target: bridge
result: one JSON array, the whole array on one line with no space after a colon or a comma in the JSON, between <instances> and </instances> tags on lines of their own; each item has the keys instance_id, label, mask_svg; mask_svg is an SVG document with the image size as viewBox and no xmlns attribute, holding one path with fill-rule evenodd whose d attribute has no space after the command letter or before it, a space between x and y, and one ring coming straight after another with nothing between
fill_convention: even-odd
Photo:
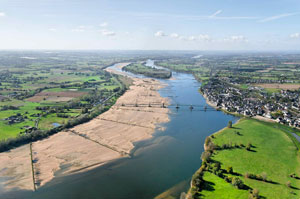
<instances>
[{"instance_id":1,"label":"bridge","mask_svg":"<svg viewBox=\"0 0 300 199\"><path fill-rule=\"evenodd\" d=\"M218 110L210 106L206 105L201 105L183 104L174 104L156 103L143 104L141 103L123 103L119 104L115 104L115 106L124 107L144 107L161 108L175 108L176 110L187 109L191 111L218 111Z\"/></svg>"}]
</instances>

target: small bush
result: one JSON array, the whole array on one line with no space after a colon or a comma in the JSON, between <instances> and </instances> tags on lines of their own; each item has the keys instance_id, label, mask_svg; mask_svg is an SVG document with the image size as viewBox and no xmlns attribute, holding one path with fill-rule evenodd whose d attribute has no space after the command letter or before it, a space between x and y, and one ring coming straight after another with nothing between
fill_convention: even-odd
<instances>
[{"instance_id":1,"label":"small bush","mask_svg":"<svg viewBox=\"0 0 300 199\"><path fill-rule=\"evenodd\" d=\"M232 182L232 185L239 189L242 189L244 186L243 182L240 178L236 177L234 179L233 177L231 184Z\"/></svg>"},{"instance_id":2,"label":"small bush","mask_svg":"<svg viewBox=\"0 0 300 199\"><path fill-rule=\"evenodd\" d=\"M248 143L246 149L246 150L250 151L252 146L252 144L250 143Z\"/></svg>"},{"instance_id":3,"label":"small bush","mask_svg":"<svg viewBox=\"0 0 300 199\"><path fill-rule=\"evenodd\" d=\"M247 171L244 176L245 178L249 178L249 173Z\"/></svg>"},{"instance_id":4,"label":"small bush","mask_svg":"<svg viewBox=\"0 0 300 199\"><path fill-rule=\"evenodd\" d=\"M266 182L267 180L267 174L264 172L261 174L262 180Z\"/></svg>"},{"instance_id":5,"label":"small bush","mask_svg":"<svg viewBox=\"0 0 300 199\"><path fill-rule=\"evenodd\" d=\"M233 169L230 165L229 168L228 166L226 170L228 174L232 174L233 173Z\"/></svg>"},{"instance_id":6,"label":"small bush","mask_svg":"<svg viewBox=\"0 0 300 199\"><path fill-rule=\"evenodd\" d=\"M204 151L201 156L202 161L207 162L211 161L210 160L211 154L212 156L211 152L207 151Z\"/></svg>"},{"instance_id":7,"label":"small bush","mask_svg":"<svg viewBox=\"0 0 300 199\"><path fill-rule=\"evenodd\" d=\"M232 128L232 121L229 121L228 124L228 128Z\"/></svg>"},{"instance_id":8,"label":"small bush","mask_svg":"<svg viewBox=\"0 0 300 199\"><path fill-rule=\"evenodd\" d=\"M224 178L226 182L231 183L232 181L232 177L230 175L229 177L227 176Z\"/></svg>"},{"instance_id":9,"label":"small bush","mask_svg":"<svg viewBox=\"0 0 300 199\"><path fill-rule=\"evenodd\" d=\"M259 180L263 180L263 177L261 175L257 174L255 178L255 179Z\"/></svg>"},{"instance_id":10,"label":"small bush","mask_svg":"<svg viewBox=\"0 0 300 199\"><path fill-rule=\"evenodd\" d=\"M258 189L254 189L251 191L250 189L249 195L249 199L259 199L259 190Z\"/></svg>"},{"instance_id":11,"label":"small bush","mask_svg":"<svg viewBox=\"0 0 300 199\"><path fill-rule=\"evenodd\" d=\"M288 181L287 180L286 185L288 188L291 188L291 183L292 182Z\"/></svg>"}]
</instances>

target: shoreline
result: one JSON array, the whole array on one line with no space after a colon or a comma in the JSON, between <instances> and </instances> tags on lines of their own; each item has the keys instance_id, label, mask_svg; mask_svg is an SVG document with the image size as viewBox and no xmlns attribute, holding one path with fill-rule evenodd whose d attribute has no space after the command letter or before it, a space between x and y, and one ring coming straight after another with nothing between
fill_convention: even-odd
<instances>
[{"instance_id":1,"label":"shoreline","mask_svg":"<svg viewBox=\"0 0 300 199\"><path fill-rule=\"evenodd\" d=\"M208 169L207 164L209 163L204 163L205 160L204 160L201 155L201 160L202 162L200 168L194 173L190 182L190 187L186 195L185 194L185 199L192 199L195 193L199 194L203 191L207 191L207 189L203 188L206 185L203 185L199 188L199 184L197 186L197 180L201 179L201 182L205 184L207 181L207 179L203 177L205 172L206 173L210 173L215 175L226 180L226 178L218 176L218 174L212 172L214 171L210 169ZM276 124L277 128L274 128L270 121L263 121L258 119L247 117L243 117L238 120L234 125L238 125L243 122L256 122L257 124L264 125L268 125L264 128L280 129L280 136L281 134L283 140L287 139L287 142L292 143L291 145L295 148L295 152L296 151L300 150L294 142L294 139L291 139L291 136L287 135L287 133L282 129L277 127L283 124ZM227 148L220 149L212 148L210 144L212 142L214 143L214 141L209 141L209 140L213 140L217 138L219 138L219 136L227 137L228 135L229 134L224 135L224 133L228 133L229 127L224 127L224 128L220 130L215 132L209 136L207 136L204 145L204 151L208 154L212 154L211 158L215 156L213 155L217 155L223 150L229 149ZM246 144L243 145L242 148L246 148ZM235 140L229 138L230 142ZM224 164L221 160L220 164L222 165ZM241 148L240 146L236 147L236 143L235 145L236 148ZM223 171L226 167L222 167ZM215 183L215 181L211 181L209 182ZM254 148L255 148L259 147L255 145ZM235 130L231 130L232 133ZM268 131L266 131L265 133L266 135ZM251 182L247 181L245 182L249 183ZM249 136L251 133L248 132ZM217 180L216 184L219 183ZM227 152L228 157L230 157ZM243 130L246 131L247 133L247 130ZM251 143L253 142L248 141ZM214 160L213 158L212 163ZM223 188L218 187L221 189ZM235 129L234 126L233 129ZM247 177L244 178L247 179ZM216 153L214 152L217 151ZM240 189L242 188L237 188Z\"/></svg>"},{"instance_id":2,"label":"shoreline","mask_svg":"<svg viewBox=\"0 0 300 199\"><path fill-rule=\"evenodd\" d=\"M168 104L170 99L161 97L158 90L165 86L157 80L148 78L136 78L130 77L134 81L130 87L117 101L109 110L86 123L76 126L71 129L63 131L51 136L46 139L32 143L32 161L35 177L35 184L37 188L44 185L55 177L60 176L69 175L75 173L83 172L120 158L130 157L130 154L135 147L133 143L152 138L157 128L161 128L160 125L169 121L169 109L161 107L152 108L143 106L131 107L122 106L122 104ZM7 159L15 154L15 149L5 153L0 153L0 160L4 159L8 161L0 161L0 176L12 178L2 183L5 191L9 191L13 188L29 190L34 189L21 181L18 183L20 177L26 169L30 169L30 173L25 178L26 183L31 182L32 186L32 172L30 161L28 164L18 165L18 158ZM29 151L22 148L21 152L19 147L16 151L26 157L30 158ZM108 67L106 71L123 75L125 74ZM123 67L129 63L120 63L119 67ZM3 172L3 170L19 171L17 172Z\"/></svg>"},{"instance_id":3,"label":"shoreline","mask_svg":"<svg viewBox=\"0 0 300 199\"><path fill-rule=\"evenodd\" d=\"M273 123L280 124L275 120L271 119L260 116L249 117L235 113L229 112L225 110L224 109L214 105L214 104L207 99L207 96L200 92L203 97L208 105L227 114L228 114L240 117L235 124L235 125L239 123L245 119L252 119L263 122L269 123ZM191 199L193 194L192 195L193 184L194 178L198 175L203 172L203 167L202 169L203 164L203 160L201 157L201 165L198 170L194 173L190 182L190 187L187 192L185 196L185 199ZM211 138L211 137L219 134L224 132L228 127L227 126L217 131L206 137L206 139ZM206 143L203 144L204 150L204 152L208 151L208 147L207 147ZM299 128L295 128L298 130L299 130Z\"/></svg>"}]
</instances>

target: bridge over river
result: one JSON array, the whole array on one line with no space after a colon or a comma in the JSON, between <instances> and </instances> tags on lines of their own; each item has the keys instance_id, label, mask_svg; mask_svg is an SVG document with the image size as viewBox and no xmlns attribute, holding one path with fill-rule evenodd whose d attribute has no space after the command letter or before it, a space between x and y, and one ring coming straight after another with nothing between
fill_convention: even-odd
<instances>
[{"instance_id":1,"label":"bridge over river","mask_svg":"<svg viewBox=\"0 0 300 199\"><path fill-rule=\"evenodd\" d=\"M178 110L187 109L191 111L219 111L219 110L209 106L205 105L201 105L185 104L174 104L156 103L143 104L141 103L121 103L123 104L117 103L119 104L115 104L115 106L120 107L144 107L161 108L174 108Z\"/></svg>"}]
</instances>

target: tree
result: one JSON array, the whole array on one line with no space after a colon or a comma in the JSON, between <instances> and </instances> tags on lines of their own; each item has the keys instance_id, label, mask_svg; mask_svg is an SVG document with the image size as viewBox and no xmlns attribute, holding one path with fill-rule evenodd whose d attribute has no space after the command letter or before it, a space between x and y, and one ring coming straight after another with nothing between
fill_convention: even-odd
<instances>
[{"instance_id":1,"label":"tree","mask_svg":"<svg viewBox=\"0 0 300 199\"><path fill-rule=\"evenodd\" d=\"M83 108L82 110L82 114L88 113L88 109L87 108Z\"/></svg>"},{"instance_id":2,"label":"tree","mask_svg":"<svg viewBox=\"0 0 300 199\"><path fill-rule=\"evenodd\" d=\"M248 143L246 149L246 150L250 151L252 146L252 144L250 143Z\"/></svg>"},{"instance_id":3,"label":"tree","mask_svg":"<svg viewBox=\"0 0 300 199\"><path fill-rule=\"evenodd\" d=\"M228 124L228 128L232 128L232 121L229 121Z\"/></svg>"},{"instance_id":4,"label":"tree","mask_svg":"<svg viewBox=\"0 0 300 199\"><path fill-rule=\"evenodd\" d=\"M211 155L212 155L211 152L207 151L204 151L201 156L202 161L207 162L209 162Z\"/></svg>"},{"instance_id":5,"label":"tree","mask_svg":"<svg viewBox=\"0 0 300 199\"><path fill-rule=\"evenodd\" d=\"M243 188L244 185L241 179L237 177L236 177L232 179L232 185L239 189Z\"/></svg>"},{"instance_id":6,"label":"tree","mask_svg":"<svg viewBox=\"0 0 300 199\"><path fill-rule=\"evenodd\" d=\"M211 138L209 137L208 136L205 140L205 144L206 146L210 143L212 142Z\"/></svg>"},{"instance_id":7,"label":"tree","mask_svg":"<svg viewBox=\"0 0 300 199\"><path fill-rule=\"evenodd\" d=\"M253 189L253 192L252 193L255 198L259 198L259 190L257 189Z\"/></svg>"},{"instance_id":8,"label":"tree","mask_svg":"<svg viewBox=\"0 0 300 199\"><path fill-rule=\"evenodd\" d=\"M233 172L233 168L230 166L226 168L228 169L226 170L228 174L232 174Z\"/></svg>"},{"instance_id":9,"label":"tree","mask_svg":"<svg viewBox=\"0 0 300 199\"><path fill-rule=\"evenodd\" d=\"M249 198L250 199L259 199L259 190L255 188L251 191L250 189Z\"/></svg>"},{"instance_id":10,"label":"tree","mask_svg":"<svg viewBox=\"0 0 300 199\"><path fill-rule=\"evenodd\" d=\"M215 147L214 143L210 142L206 147L207 150L210 151L214 151L216 147Z\"/></svg>"},{"instance_id":11,"label":"tree","mask_svg":"<svg viewBox=\"0 0 300 199\"><path fill-rule=\"evenodd\" d=\"M218 162L216 162L215 165L214 165L217 170L220 170L221 168L221 164Z\"/></svg>"},{"instance_id":12,"label":"tree","mask_svg":"<svg viewBox=\"0 0 300 199\"><path fill-rule=\"evenodd\" d=\"M267 181L267 174L264 172L261 174L262 178L263 181Z\"/></svg>"},{"instance_id":13,"label":"tree","mask_svg":"<svg viewBox=\"0 0 300 199\"><path fill-rule=\"evenodd\" d=\"M291 187L291 183L292 182L288 181L286 182L286 186L290 188Z\"/></svg>"}]
</instances>

